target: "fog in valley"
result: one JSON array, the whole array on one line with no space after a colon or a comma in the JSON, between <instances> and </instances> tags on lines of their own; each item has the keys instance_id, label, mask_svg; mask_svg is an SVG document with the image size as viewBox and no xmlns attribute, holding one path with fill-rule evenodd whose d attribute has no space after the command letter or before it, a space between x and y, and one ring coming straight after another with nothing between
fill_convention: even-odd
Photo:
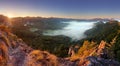
<instances>
[{"instance_id":1,"label":"fog in valley","mask_svg":"<svg viewBox=\"0 0 120 66\"><path fill-rule=\"evenodd\" d=\"M65 23L69 24L61 29L55 30L48 30L43 33L43 35L53 36L62 35L72 38L72 40L79 40L86 37L86 35L84 33L85 31L92 28L97 21L91 21L93 22L89 21L91 22L87 21L71 21L67 22L62 22Z\"/></svg>"}]
</instances>

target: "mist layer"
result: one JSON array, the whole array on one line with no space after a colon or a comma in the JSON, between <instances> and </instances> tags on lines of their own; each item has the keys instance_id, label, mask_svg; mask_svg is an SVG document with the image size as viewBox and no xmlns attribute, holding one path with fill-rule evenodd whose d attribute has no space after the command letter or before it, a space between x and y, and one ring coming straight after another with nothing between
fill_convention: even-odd
<instances>
[{"instance_id":1,"label":"mist layer","mask_svg":"<svg viewBox=\"0 0 120 66\"><path fill-rule=\"evenodd\" d=\"M86 35L84 33L85 31L92 28L96 22L90 22L86 21L88 22L84 21L72 21L68 22L62 22L65 23L69 24L65 27L59 30L48 30L43 33L43 35L47 35L52 36L62 35L72 38L72 40L79 40L86 37Z\"/></svg>"}]
</instances>

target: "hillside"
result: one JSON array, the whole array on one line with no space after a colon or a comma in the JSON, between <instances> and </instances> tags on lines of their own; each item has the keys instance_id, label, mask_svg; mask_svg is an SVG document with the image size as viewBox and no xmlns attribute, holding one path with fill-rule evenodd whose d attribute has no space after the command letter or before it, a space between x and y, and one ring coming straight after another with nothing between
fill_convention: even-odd
<instances>
[{"instance_id":1,"label":"hillside","mask_svg":"<svg viewBox=\"0 0 120 66\"><path fill-rule=\"evenodd\" d=\"M120 41L119 42L120 36L120 23L116 21L110 21L106 23L100 22L96 23L96 26L92 28L85 32L85 33L87 36L87 37L83 39L76 42L71 42L69 38L64 36L57 36L53 37L47 36L36 35L36 33L31 32L27 32L27 29L26 27L21 27L21 28L18 25L19 29L25 29L20 32L20 34L18 28L14 29L13 24L10 23L8 18L4 16L1 16L0 25L0 66L120 66L120 62L119 64L120 59L119 54L120 56L120 45L119 47ZM18 36L22 38L20 38L16 37ZM74 44L74 43L78 43L79 44ZM17 30L17 34L16 32ZM24 32L25 30L26 32ZM42 40L41 38L42 36ZM25 43L24 41L25 39ZM17 25L16 26L17 28ZM53 52L50 52L51 51Z\"/></svg>"},{"instance_id":2,"label":"hillside","mask_svg":"<svg viewBox=\"0 0 120 66\"><path fill-rule=\"evenodd\" d=\"M89 48L87 48L91 50L89 52L93 52L93 51L97 50L98 53L97 56L92 55L92 54L87 55L81 54L85 56L84 57L80 56L79 57L79 58L75 60L75 58L73 61L72 57L70 58L60 58L46 51L37 50L33 49L25 44L22 39L19 38L15 35L5 30L1 30L1 27L0 29L0 38L1 36L0 41L1 39L0 44L0 65L3 66L93 66L93 65L97 66L101 65L99 66L118 66L120 65L119 62L115 61L111 59L107 59L104 57L97 57L101 54L98 52L100 52L105 48L104 44L106 43L103 41L101 43L98 47L96 45L96 49L93 47ZM85 49L84 48L85 51L88 52L87 49ZM80 51L82 51L81 48ZM86 44L86 42L84 43L85 44ZM85 47L86 46L88 45L85 45ZM84 45L82 46L84 47ZM85 54L87 54L86 52Z\"/></svg>"}]
</instances>

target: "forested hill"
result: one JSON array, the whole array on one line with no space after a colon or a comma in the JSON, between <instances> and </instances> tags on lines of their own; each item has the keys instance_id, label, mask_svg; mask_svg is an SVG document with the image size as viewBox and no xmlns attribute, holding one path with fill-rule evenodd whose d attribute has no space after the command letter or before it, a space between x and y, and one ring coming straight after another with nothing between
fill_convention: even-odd
<instances>
[{"instance_id":1,"label":"forested hill","mask_svg":"<svg viewBox=\"0 0 120 66\"><path fill-rule=\"evenodd\" d=\"M110 42L114 36L115 37L117 35L120 29L120 23L117 21L111 21L104 23L105 22L100 22L96 23L94 27L91 29L86 31L85 34L87 35L87 39L93 39L97 41L106 40L104 41Z\"/></svg>"},{"instance_id":2,"label":"forested hill","mask_svg":"<svg viewBox=\"0 0 120 66\"><path fill-rule=\"evenodd\" d=\"M27 45L24 41L16 36L17 35L12 34L8 27L4 25L3 27L3 24L0 28L0 38L1 36L0 41L0 65L3 66L94 66L92 65L99 66L119 66L120 64L118 61L114 61L116 60L114 59L119 60L119 53L118 53L117 57L115 54L114 56L114 49L119 41L118 36L119 38L119 34L114 37L111 42L112 43L108 43L103 40L99 43L97 43L93 41L89 42L91 41L84 41L83 45L80 48L77 53L73 53L75 54L69 57L63 58L58 57L53 54L50 53L46 51L37 50L33 49ZM119 52L119 48L118 51Z\"/></svg>"},{"instance_id":3,"label":"forested hill","mask_svg":"<svg viewBox=\"0 0 120 66\"><path fill-rule=\"evenodd\" d=\"M13 24L13 22L8 22L11 21L15 21L13 20L8 20L10 19L4 16L1 16L0 21L0 65L3 66L120 66L120 43L120 23L117 21L110 21L105 23L103 22L99 22L91 29L85 32L85 33L87 36L87 37L83 39L76 42L72 42L69 37L63 36L43 36L37 32L32 32L28 30L30 29L28 28L33 27L31 23L30 24L29 26L25 26L22 21L21 24L16 24L18 23ZM70 53L67 52L71 51L70 52ZM17 26L18 25L20 26ZM21 27L22 26L24 27ZM19 37L21 38L18 38ZM75 44L76 43L78 44Z\"/></svg>"},{"instance_id":4,"label":"forested hill","mask_svg":"<svg viewBox=\"0 0 120 66\"><path fill-rule=\"evenodd\" d=\"M113 58L119 61L120 61L120 56L119 58L120 52L120 39L119 41L120 37L120 22L116 21L110 21L106 23L100 22L101 23L96 23L96 26L93 28L85 32L85 33L87 36L86 40L92 41L90 40L97 42L98 43L102 42L100 41L103 40L108 43L108 45L112 43L114 43L111 48L111 49L113 53Z\"/></svg>"}]
</instances>

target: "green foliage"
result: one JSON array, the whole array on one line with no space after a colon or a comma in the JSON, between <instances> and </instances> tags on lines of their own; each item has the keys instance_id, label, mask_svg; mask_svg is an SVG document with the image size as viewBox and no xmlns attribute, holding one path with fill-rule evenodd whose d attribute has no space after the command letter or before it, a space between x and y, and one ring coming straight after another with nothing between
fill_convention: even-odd
<instances>
[{"instance_id":1,"label":"green foliage","mask_svg":"<svg viewBox=\"0 0 120 66\"><path fill-rule=\"evenodd\" d=\"M107 48L109 52L107 53L110 55L107 55L111 58L114 58L119 61L120 61L120 26L119 22L115 21L110 21L112 22L104 23L96 23L96 26L93 28L85 32L85 33L87 36L88 37L84 39L91 40L95 40L95 41L99 43L97 44L99 44L101 40L104 40L108 42L109 43L108 46L109 46L111 41L117 36L117 38L114 44L115 45L110 46L112 47ZM86 47L88 47L90 49L88 46L84 46L84 43L83 45L79 51L80 55L81 54L85 51ZM88 42L86 42L86 45L90 43Z\"/></svg>"},{"instance_id":2,"label":"green foliage","mask_svg":"<svg viewBox=\"0 0 120 66\"><path fill-rule=\"evenodd\" d=\"M114 38L118 32L119 26L117 21L113 21L106 23L101 23L103 22L99 23L96 23L95 27L94 27L91 29L85 32L86 36L87 34L87 39L91 39L95 40L99 42L102 40L104 40L108 42L109 42L113 39L111 38Z\"/></svg>"},{"instance_id":3,"label":"green foliage","mask_svg":"<svg viewBox=\"0 0 120 66\"><path fill-rule=\"evenodd\" d=\"M113 47L114 52L115 56L115 59L119 61L120 61L120 33L117 38L116 42Z\"/></svg>"},{"instance_id":4,"label":"green foliage","mask_svg":"<svg viewBox=\"0 0 120 66\"><path fill-rule=\"evenodd\" d=\"M68 48L70 44L70 39L66 37L62 36L54 36L56 37L48 36L40 36L42 35L38 36L36 34L26 31L22 32L24 31L19 32L21 31L15 33L19 36L17 37L20 37L30 46L35 49L45 50L49 51L49 52L57 55L58 56L63 57L67 56Z\"/></svg>"},{"instance_id":5,"label":"green foliage","mask_svg":"<svg viewBox=\"0 0 120 66\"><path fill-rule=\"evenodd\" d=\"M37 49L49 51L49 52L61 57L63 57L67 56L68 50L70 45L74 43L71 43L71 39L65 36L45 36L41 34L44 32L44 31L50 29L48 30L60 29L66 25L68 24L64 24L60 22L62 21L66 21L68 19L56 18L49 18L33 17L27 17L23 18L19 17L18 18L14 18L10 21L12 21L13 28L12 26L12 32L17 35L17 36L21 38L30 46L35 49ZM39 29L39 31L31 32L30 30L31 28L35 28ZM29 22L31 24L28 24ZM28 25L26 26L27 23ZM34 25L31 25L32 24Z\"/></svg>"},{"instance_id":6,"label":"green foliage","mask_svg":"<svg viewBox=\"0 0 120 66\"><path fill-rule=\"evenodd\" d=\"M116 56L116 58L119 62L120 60L120 50L118 50Z\"/></svg>"},{"instance_id":7,"label":"green foliage","mask_svg":"<svg viewBox=\"0 0 120 66\"><path fill-rule=\"evenodd\" d=\"M88 50L96 46L96 43L91 43L93 42L86 41L83 43L83 42L85 39L88 40L93 40L97 42L98 42L98 45L102 39L103 40L104 40L108 42L109 43L111 42L114 37L118 34L118 30L120 30L120 27L118 22L116 21L106 22L108 23L99 22L95 24L95 27L85 32L85 34L88 36L84 39L80 40L76 42L71 42L70 38L69 38L65 36L43 36L42 33L44 30L52 29L50 30L59 29L60 29L65 26L64 24L60 23L60 21L64 21L66 20L62 19L46 18L34 17L27 17L23 18L16 18L12 19L13 28L12 29L13 33L17 35L17 36L21 38L30 46L35 49L47 50L48 51L51 53L56 54L58 56L63 57L67 56L68 49L71 44L76 44L74 43L81 44L81 47L78 52L79 55L86 54L90 54L90 50ZM115 57L118 61L120 58L119 59L120 54L120 35L119 35L115 44L112 48L112 52L113 50L115 54ZM38 28L39 30L40 31L32 32L30 30L31 28ZM34 23L34 25L31 25L25 26L23 25L27 23L26 22ZM83 45L82 47L82 42L83 44ZM85 51L86 50L88 51Z\"/></svg>"}]
</instances>

